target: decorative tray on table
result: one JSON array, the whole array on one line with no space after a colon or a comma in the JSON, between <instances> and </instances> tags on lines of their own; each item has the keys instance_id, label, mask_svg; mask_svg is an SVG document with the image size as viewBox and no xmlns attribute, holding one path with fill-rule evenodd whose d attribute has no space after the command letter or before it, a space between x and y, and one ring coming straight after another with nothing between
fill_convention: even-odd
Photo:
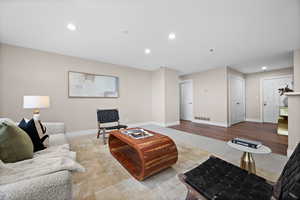
<instances>
[{"instance_id":1,"label":"decorative tray on table","mask_svg":"<svg viewBox=\"0 0 300 200\"><path fill-rule=\"evenodd\" d=\"M121 133L129 136L135 139L140 139L150 137L154 135L152 134L147 131L146 131L143 129L137 128L139 129L132 129L121 131Z\"/></svg>"}]
</instances>

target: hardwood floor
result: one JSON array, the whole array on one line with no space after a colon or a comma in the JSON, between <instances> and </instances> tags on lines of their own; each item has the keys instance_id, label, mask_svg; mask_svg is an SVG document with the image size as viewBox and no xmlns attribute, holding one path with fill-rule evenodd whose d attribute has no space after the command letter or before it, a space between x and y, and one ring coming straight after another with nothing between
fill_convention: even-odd
<instances>
[{"instance_id":1,"label":"hardwood floor","mask_svg":"<svg viewBox=\"0 0 300 200\"><path fill-rule=\"evenodd\" d=\"M225 141L231 140L233 138L238 137L250 139L260 141L267 146L271 148L274 153L286 155L288 141L288 137L286 136L276 134L277 125L275 124L266 123L244 122L234 125L228 128L221 127L203 124L195 123L188 121L181 121L180 125L177 125L169 127L175 129L186 132L204 136L213 138Z\"/></svg>"}]
</instances>

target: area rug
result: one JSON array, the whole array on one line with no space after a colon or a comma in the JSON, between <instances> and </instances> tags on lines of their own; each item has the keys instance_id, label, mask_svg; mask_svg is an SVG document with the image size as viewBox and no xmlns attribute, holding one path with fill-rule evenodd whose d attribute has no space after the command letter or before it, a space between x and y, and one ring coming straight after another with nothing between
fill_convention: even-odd
<instances>
[{"instance_id":1,"label":"area rug","mask_svg":"<svg viewBox=\"0 0 300 200\"><path fill-rule=\"evenodd\" d=\"M211 154L199 148L189 147L189 145L175 141L177 146L179 155L177 163L171 167L141 182L134 179L110 153L107 145L104 146L101 139L96 139L96 135L88 135L70 139L71 149L77 153L77 161L83 165L86 169L86 172L82 173L73 173L73 195L74 199L83 200L159 200L181 200L185 199L187 191L183 184L178 180L177 175L195 167L206 160ZM263 170L257 169L257 174L266 178L272 181L276 181L278 174L271 173ZM234 164L238 165L239 159L238 157Z\"/></svg>"}]
</instances>

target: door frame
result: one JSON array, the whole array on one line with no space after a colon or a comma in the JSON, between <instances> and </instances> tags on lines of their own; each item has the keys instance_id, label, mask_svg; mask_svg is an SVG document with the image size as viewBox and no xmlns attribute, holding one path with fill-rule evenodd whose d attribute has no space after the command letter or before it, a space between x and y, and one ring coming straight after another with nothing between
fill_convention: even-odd
<instances>
[{"instance_id":1,"label":"door frame","mask_svg":"<svg viewBox=\"0 0 300 200\"><path fill-rule=\"evenodd\" d=\"M243 78L239 76L231 74L229 75L228 84L228 110L229 110L228 114L228 118L229 126L235 125L232 123L231 116L231 111L232 113L231 107L232 109L231 102L231 81L234 77L234 79L239 79L243 81L243 92L244 108L244 122L246 119L246 82L245 78Z\"/></svg>"},{"instance_id":2,"label":"door frame","mask_svg":"<svg viewBox=\"0 0 300 200\"><path fill-rule=\"evenodd\" d=\"M193 105L192 109L193 107L192 112L192 122L194 119L194 90L193 81L192 79L188 79L186 80L180 80L179 83L179 100L180 110L179 108L180 112L179 114L180 118L179 116L180 120L181 120L181 84L187 83L191 83L192 97Z\"/></svg>"},{"instance_id":3,"label":"door frame","mask_svg":"<svg viewBox=\"0 0 300 200\"><path fill-rule=\"evenodd\" d=\"M285 74L287 75L272 76L268 77L264 77L260 78L260 101L259 99L260 106L260 122L263 123L264 123L264 114L263 103L264 97L263 86L263 82L266 80L278 79L283 78L291 78L293 82L294 81L293 74Z\"/></svg>"}]
</instances>

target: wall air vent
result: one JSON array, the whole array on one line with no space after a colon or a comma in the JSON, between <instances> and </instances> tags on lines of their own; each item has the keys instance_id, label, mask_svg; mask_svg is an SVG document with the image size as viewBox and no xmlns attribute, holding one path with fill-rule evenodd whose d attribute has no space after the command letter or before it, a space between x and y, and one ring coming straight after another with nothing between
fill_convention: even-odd
<instances>
[{"instance_id":1,"label":"wall air vent","mask_svg":"<svg viewBox=\"0 0 300 200\"><path fill-rule=\"evenodd\" d=\"M197 117L196 115L195 119L197 120L210 121L210 118L208 117Z\"/></svg>"}]
</instances>

